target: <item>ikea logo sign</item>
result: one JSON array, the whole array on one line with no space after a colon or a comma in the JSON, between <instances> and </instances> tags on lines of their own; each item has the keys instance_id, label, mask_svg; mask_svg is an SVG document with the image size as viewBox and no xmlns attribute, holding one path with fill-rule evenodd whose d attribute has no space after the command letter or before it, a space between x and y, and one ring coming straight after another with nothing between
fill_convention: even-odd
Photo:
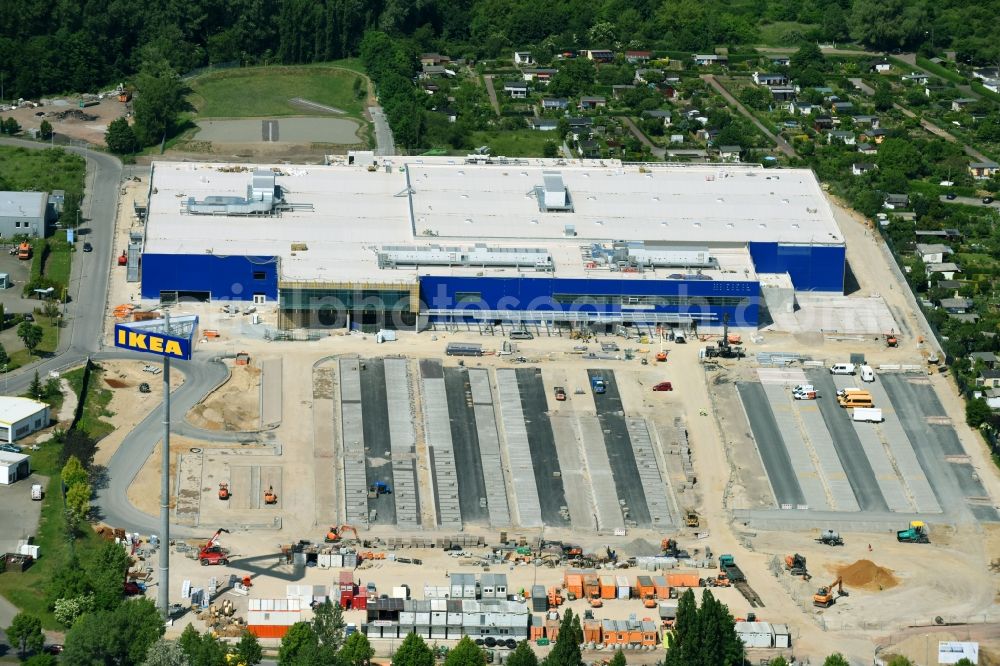
<instances>
[{"instance_id":1,"label":"ikea logo sign","mask_svg":"<svg viewBox=\"0 0 1000 666\"><path fill-rule=\"evenodd\" d=\"M166 334L141 330L118 324L115 328L114 334L116 347L142 352L150 353L177 359L187 360L191 359L191 339Z\"/></svg>"}]
</instances>

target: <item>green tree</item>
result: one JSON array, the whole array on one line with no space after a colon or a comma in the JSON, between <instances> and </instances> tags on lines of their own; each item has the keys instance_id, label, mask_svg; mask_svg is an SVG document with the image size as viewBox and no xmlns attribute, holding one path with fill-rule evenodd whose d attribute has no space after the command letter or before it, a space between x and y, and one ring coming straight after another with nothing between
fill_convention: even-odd
<instances>
[{"instance_id":1,"label":"green tree","mask_svg":"<svg viewBox=\"0 0 1000 666\"><path fill-rule=\"evenodd\" d=\"M143 661L141 666L188 666L187 658L178 642L160 639L149 648Z\"/></svg>"},{"instance_id":2,"label":"green tree","mask_svg":"<svg viewBox=\"0 0 1000 666\"><path fill-rule=\"evenodd\" d=\"M911 179L921 174L923 170L923 159L920 151L909 139L899 138L886 138L879 147L876 161L881 171L897 171Z\"/></svg>"},{"instance_id":3,"label":"green tree","mask_svg":"<svg viewBox=\"0 0 1000 666\"><path fill-rule=\"evenodd\" d=\"M467 636L463 636L459 643L448 653L443 666L486 666L487 661L484 651L473 642L471 638Z\"/></svg>"},{"instance_id":4,"label":"green tree","mask_svg":"<svg viewBox=\"0 0 1000 666\"><path fill-rule=\"evenodd\" d=\"M375 652L367 638L362 632L356 631L349 636L340 650L338 656L342 664L346 666L368 666Z\"/></svg>"},{"instance_id":5,"label":"green tree","mask_svg":"<svg viewBox=\"0 0 1000 666\"><path fill-rule=\"evenodd\" d=\"M24 321L18 326L17 335L22 341L29 354L33 354L35 349L41 341L43 336L43 329L39 326L30 322ZM39 380L38 385L38 395L41 395L41 384Z\"/></svg>"},{"instance_id":6,"label":"green tree","mask_svg":"<svg viewBox=\"0 0 1000 666\"><path fill-rule=\"evenodd\" d=\"M974 666L974 664L967 658L963 658L956 662L954 666Z\"/></svg>"},{"instance_id":7,"label":"green tree","mask_svg":"<svg viewBox=\"0 0 1000 666\"><path fill-rule=\"evenodd\" d=\"M297 622L291 626L281 641L278 661L280 666L293 666L304 662L308 662L317 651L319 646L319 639L311 624L307 622Z\"/></svg>"},{"instance_id":8,"label":"green tree","mask_svg":"<svg viewBox=\"0 0 1000 666\"><path fill-rule=\"evenodd\" d=\"M554 158L558 156L558 146L556 142L552 141L546 141L543 145L543 156L547 158Z\"/></svg>"},{"instance_id":9,"label":"green tree","mask_svg":"<svg viewBox=\"0 0 1000 666\"><path fill-rule=\"evenodd\" d=\"M254 666L260 663L262 659L262 650L259 642L256 636L252 633L248 631L244 631L240 639L233 648L231 653L233 654L237 663L246 666Z\"/></svg>"},{"instance_id":10,"label":"green tree","mask_svg":"<svg viewBox=\"0 0 1000 666\"><path fill-rule=\"evenodd\" d=\"M41 621L38 617L21 612L14 616L11 625L6 632L9 639L13 645L17 647L20 656L23 660L28 652L39 652L44 646L45 637L42 631Z\"/></svg>"},{"instance_id":11,"label":"green tree","mask_svg":"<svg viewBox=\"0 0 1000 666\"><path fill-rule=\"evenodd\" d=\"M134 104L135 120L133 130L141 145L152 145L165 139L175 128L178 115L189 107L185 99L190 90L162 55L151 49L144 53L145 57L136 80L136 95Z\"/></svg>"},{"instance_id":12,"label":"green tree","mask_svg":"<svg viewBox=\"0 0 1000 666\"><path fill-rule=\"evenodd\" d=\"M538 658L528 641L521 641L510 655L506 661L507 666L538 666Z\"/></svg>"},{"instance_id":13,"label":"green tree","mask_svg":"<svg viewBox=\"0 0 1000 666\"><path fill-rule=\"evenodd\" d=\"M435 661L433 653L420 636L414 633L409 633L392 656L392 662L394 666L434 666Z\"/></svg>"},{"instance_id":14,"label":"green tree","mask_svg":"<svg viewBox=\"0 0 1000 666\"><path fill-rule=\"evenodd\" d=\"M992 411L988 404L984 398L969 399L966 403L966 420L968 425L977 429L990 418Z\"/></svg>"},{"instance_id":15,"label":"green tree","mask_svg":"<svg viewBox=\"0 0 1000 666\"><path fill-rule=\"evenodd\" d=\"M884 112L893 108L894 98L891 88L887 85L879 85L876 89L872 99L875 109L880 112Z\"/></svg>"},{"instance_id":16,"label":"green tree","mask_svg":"<svg viewBox=\"0 0 1000 666\"><path fill-rule=\"evenodd\" d=\"M121 603L113 610L102 610L80 616L66 635L65 644L62 660L66 663L84 666L123 666L142 663L148 650L164 633L163 621L152 601L143 598ZM123 577L119 576L115 590L120 597Z\"/></svg>"},{"instance_id":17,"label":"green tree","mask_svg":"<svg viewBox=\"0 0 1000 666\"><path fill-rule=\"evenodd\" d=\"M112 121L108 126L105 136L105 143L110 151L117 154L122 155L135 153L139 148L139 143L134 130L126 118L121 117Z\"/></svg>"},{"instance_id":18,"label":"green tree","mask_svg":"<svg viewBox=\"0 0 1000 666\"><path fill-rule=\"evenodd\" d=\"M915 41L923 32L923 26L926 19L924 6L902 0L854 0L849 20L850 33L851 37L867 46L882 49L900 48Z\"/></svg>"},{"instance_id":19,"label":"green tree","mask_svg":"<svg viewBox=\"0 0 1000 666\"><path fill-rule=\"evenodd\" d=\"M4 346L0 342L0 368L9 364L10 360L9 356L6 351ZM0 310L0 317L2 317L2 310Z\"/></svg>"},{"instance_id":20,"label":"green tree","mask_svg":"<svg viewBox=\"0 0 1000 666\"><path fill-rule=\"evenodd\" d=\"M189 666L225 666L227 662L227 646L209 632L202 634L189 623L178 640L178 644Z\"/></svg>"},{"instance_id":21,"label":"green tree","mask_svg":"<svg viewBox=\"0 0 1000 666\"><path fill-rule=\"evenodd\" d=\"M838 653L834 653L826 658L824 662L823 666L851 666L847 660L842 654Z\"/></svg>"},{"instance_id":22,"label":"green tree","mask_svg":"<svg viewBox=\"0 0 1000 666\"><path fill-rule=\"evenodd\" d=\"M769 666L789 666L787 660L783 656L779 656L769 661Z\"/></svg>"},{"instance_id":23,"label":"green tree","mask_svg":"<svg viewBox=\"0 0 1000 666\"><path fill-rule=\"evenodd\" d=\"M33 655L23 662L24 666L56 666L58 662L55 656L45 653L39 653Z\"/></svg>"},{"instance_id":24,"label":"green tree","mask_svg":"<svg viewBox=\"0 0 1000 666\"><path fill-rule=\"evenodd\" d=\"M53 605L53 614L58 622L66 627L70 627L79 615L94 611L94 599L93 594L83 594L73 597L65 597L56 599Z\"/></svg>"},{"instance_id":25,"label":"green tree","mask_svg":"<svg viewBox=\"0 0 1000 666\"><path fill-rule=\"evenodd\" d=\"M321 645L333 650L338 650L343 643L346 624L343 618L343 608L339 605L328 600L314 608L314 618L312 622L312 627L318 638Z\"/></svg>"},{"instance_id":26,"label":"green tree","mask_svg":"<svg viewBox=\"0 0 1000 666\"><path fill-rule=\"evenodd\" d=\"M36 399L40 399L43 393L43 389L37 369L29 386L28 393L31 396ZM20 329L18 333L20 334Z\"/></svg>"},{"instance_id":27,"label":"green tree","mask_svg":"<svg viewBox=\"0 0 1000 666\"><path fill-rule=\"evenodd\" d=\"M579 617L574 614L569 608L560 623L559 635L554 648L545 661L546 666L579 666L582 662L580 645L583 641L582 629L580 625Z\"/></svg>"},{"instance_id":28,"label":"green tree","mask_svg":"<svg viewBox=\"0 0 1000 666\"><path fill-rule=\"evenodd\" d=\"M6 134L13 135L17 134L20 131L21 127L18 122L14 117L8 117L3 124L3 129Z\"/></svg>"},{"instance_id":29,"label":"green tree","mask_svg":"<svg viewBox=\"0 0 1000 666\"><path fill-rule=\"evenodd\" d=\"M68 488L79 483L87 483L89 480L89 476L80 461L76 456L71 455L63 466L61 473L61 479L64 485Z\"/></svg>"},{"instance_id":30,"label":"green tree","mask_svg":"<svg viewBox=\"0 0 1000 666\"><path fill-rule=\"evenodd\" d=\"M700 626L698 622L698 610L693 590L688 589L681 596L678 602L674 626L672 632L672 640L664 662L665 666L682 666L695 663L695 651L701 642L700 633Z\"/></svg>"},{"instance_id":31,"label":"green tree","mask_svg":"<svg viewBox=\"0 0 1000 666\"><path fill-rule=\"evenodd\" d=\"M47 120L43 120L40 124L39 131L39 135L41 139L47 140L51 139L53 135L53 129L51 123Z\"/></svg>"},{"instance_id":32,"label":"green tree","mask_svg":"<svg viewBox=\"0 0 1000 666\"><path fill-rule=\"evenodd\" d=\"M811 68L822 72L826 67L826 61L818 45L813 42L806 42L789 58L789 66L793 72L799 72Z\"/></svg>"},{"instance_id":33,"label":"green tree","mask_svg":"<svg viewBox=\"0 0 1000 666\"><path fill-rule=\"evenodd\" d=\"M904 656L900 655L895 655L888 661L888 666L913 666L913 662L908 658Z\"/></svg>"},{"instance_id":34,"label":"green tree","mask_svg":"<svg viewBox=\"0 0 1000 666\"><path fill-rule=\"evenodd\" d=\"M67 510L72 520L78 523L84 522L88 518L90 511L90 500L92 493L92 489L89 483L76 483L69 488L65 498Z\"/></svg>"},{"instance_id":35,"label":"green tree","mask_svg":"<svg viewBox=\"0 0 1000 666\"><path fill-rule=\"evenodd\" d=\"M94 593L95 609L100 610L114 610L123 605L136 608L134 603L123 603L123 585L126 573L131 563L131 556L121 545L110 541L105 541L94 555L84 564L90 590Z\"/></svg>"},{"instance_id":36,"label":"green tree","mask_svg":"<svg viewBox=\"0 0 1000 666\"><path fill-rule=\"evenodd\" d=\"M702 641L700 655L701 663L705 666L725 666L738 664L742 661L743 645L735 631L734 621L726 606L717 600L707 588L703 593L698 615Z\"/></svg>"},{"instance_id":37,"label":"green tree","mask_svg":"<svg viewBox=\"0 0 1000 666\"><path fill-rule=\"evenodd\" d=\"M615 651L615 654L609 662L609 666L626 666L627 662L626 658L622 650L620 649Z\"/></svg>"}]
</instances>

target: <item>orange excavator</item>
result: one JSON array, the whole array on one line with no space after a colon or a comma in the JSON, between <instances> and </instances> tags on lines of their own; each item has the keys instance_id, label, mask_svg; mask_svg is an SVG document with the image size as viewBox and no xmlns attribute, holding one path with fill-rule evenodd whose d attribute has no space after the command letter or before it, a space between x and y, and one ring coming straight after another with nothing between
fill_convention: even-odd
<instances>
[{"instance_id":1,"label":"orange excavator","mask_svg":"<svg viewBox=\"0 0 1000 666\"><path fill-rule=\"evenodd\" d=\"M266 505L272 505L276 504L278 500L277 496L273 490L273 486L269 486L268 490L264 494L263 498Z\"/></svg>"},{"instance_id":2,"label":"orange excavator","mask_svg":"<svg viewBox=\"0 0 1000 666\"><path fill-rule=\"evenodd\" d=\"M886 346L890 348L894 348L898 346L898 337L893 328L889 333L885 335Z\"/></svg>"},{"instance_id":3,"label":"orange excavator","mask_svg":"<svg viewBox=\"0 0 1000 666\"><path fill-rule=\"evenodd\" d=\"M359 540L359 537L356 528L350 525L345 524L340 526L330 526L329 530L324 539L326 543L334 543L345 539L345 533L350 532L353 534L354 540Z\"/></svg>"},{"instance_id":4,"label":"orange excavator","mask_svg":"<svg viewBox=\"0 0 1000 666\"><path fill-rule=\"evenodd\" d=\"M827 586L820 587L813 596L813 603L815 607L828 608L833 605L838 597L848 596L849 593L844 590L842 577L838 577L834 582Z\"/></svg>"},{"instance_id":5,"label":"orange excavator","mask_svg":"<svg viewBox=\"0 0 1000 666\"><path fill-rule=\"evenodd\" d=\"M230 499L230 492L229 488L228 483L222 481L219 485L218 496L220 500L226 500Z\"/></svg>"}]
</instances>

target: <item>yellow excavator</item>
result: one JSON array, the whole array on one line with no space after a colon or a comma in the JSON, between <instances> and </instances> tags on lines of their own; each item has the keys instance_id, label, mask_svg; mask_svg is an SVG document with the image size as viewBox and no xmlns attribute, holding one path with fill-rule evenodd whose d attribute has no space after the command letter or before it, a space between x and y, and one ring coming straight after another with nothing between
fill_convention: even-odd
<instances>
[{"instance_id":1,"label":"yellow excavator","mask_svg":"<svg viewBox=\"0 0 1000 666\"><path fill-rule=\"evenodd\" d=\"M850 595L843 588L843 582L842 577L839 577L828 586L820 587L813 596L813 602L814 606L822 608L828 608L834 604L837 598Z\"/></svg>"}]
</instances>

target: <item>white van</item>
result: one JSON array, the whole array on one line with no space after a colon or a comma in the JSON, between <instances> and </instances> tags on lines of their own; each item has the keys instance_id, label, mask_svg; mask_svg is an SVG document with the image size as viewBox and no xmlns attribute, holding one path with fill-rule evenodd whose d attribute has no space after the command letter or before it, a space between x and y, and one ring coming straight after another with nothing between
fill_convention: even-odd
<instances>
[{"instance_id":1,"label":"white van","mask_svg":"<svg viewBox=\"0 0 1000 666\"><path fill-rule=\"evenodd\" d=\"M838 363L833 365L830 369L831 374L840 375L852 375L856 374L856 366L852 363Z\"/></svg>"},{"instance_id":2,"label":"white van","mask_svg":"<svg viewBox=\"0 0 1000 666\"><path fill-rule=\"evenodd\" d=\"M862 365L860 368L860 374L862 382L875 382L875 375L874 371L872 367L868 365Z\"/></svg>"}]
</instances>

